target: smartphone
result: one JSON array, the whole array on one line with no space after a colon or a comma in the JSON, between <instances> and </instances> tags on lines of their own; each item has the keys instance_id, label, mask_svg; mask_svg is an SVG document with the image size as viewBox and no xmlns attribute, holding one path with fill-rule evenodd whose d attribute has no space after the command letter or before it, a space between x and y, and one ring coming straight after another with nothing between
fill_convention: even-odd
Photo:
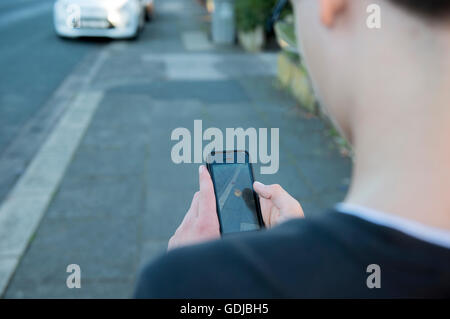
<instances>
[{"instance_id":1,"label":"smartphone","mask_svg":"<svg viewBox=\"0 0 450 319\"><path fill-rule=\"evenodd\" d=\"M259 197L253 189L254 175L248 152L235 150L233 151L212 152L207 159L207 167L213 182L216 201L216 208L220 226L220 231L222 235L247 231L254 231L264 228L264 224L261 212Z\"/></svg>"}]
</instances>

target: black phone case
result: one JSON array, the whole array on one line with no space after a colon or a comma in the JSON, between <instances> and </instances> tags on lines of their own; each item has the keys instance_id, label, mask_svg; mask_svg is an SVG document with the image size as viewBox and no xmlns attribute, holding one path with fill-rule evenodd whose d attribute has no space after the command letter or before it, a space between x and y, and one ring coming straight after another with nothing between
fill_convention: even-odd
<instances>
[{"instance_id":1,"label":"black phone case","mask_svg":"<svg viewBox=\"0 0 450 319\"><path fill-rule=\"evenodd\" d=\"M253 167L252 163L248 162L250 169L252 186L252 190L255 201L256 211L260 228L259 230L264 229L265 225L263 219L261 209L260 202L258 194L254 191L253 187L254 179L254 174ZM222 225L220 219L219 213L217 208L219 204L217 199L215 183L211 167L213 165L209 163L206 163L206 166L209 173L211 177L213 183L214 191L216 202L216 213L218 217L220 229L220 232L222 236L224 235L222 231ZM248 152L246 150L245 153L249 156ZM235 153L239 151L234 151Z\"/></svg>"}]
</instances>

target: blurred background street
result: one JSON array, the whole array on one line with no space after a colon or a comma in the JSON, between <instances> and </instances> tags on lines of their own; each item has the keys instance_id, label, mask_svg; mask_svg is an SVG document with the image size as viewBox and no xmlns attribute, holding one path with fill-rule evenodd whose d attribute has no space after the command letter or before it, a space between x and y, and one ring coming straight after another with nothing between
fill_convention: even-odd
<instances>
[{"instance_id":1,"label":"blurred background street","mask_svg":"<svg viewBox=\"0 0 450 319\"><path fill-rule=\"evenodd\" d=\"M50 121L51 107L47 107L46 103L68 75L73 71L75 66L87 55L101 48L107 44L108 40L84 41L63 41L56 36L53 29L52 6L53 0L5 0L0 3L0 35L1 39L0 62L1 75L0 82L0 154L4 154L13 141L19 136L30 121L41 112L42 116L40 123L35 123L36 129L25 137L27 147L19 147L23 157L27 149L31 147L35 153L37 144L28 139L35 139L34 134L38 130L45 130ZM0 185L0 199L4 198L16 180L18 175L25 169L25 163L19 163L17 155L15 161L2 165Z\"/></svg>"},{"instance_id":2,"label":"blurred background street","mask_svg":"<svg viewBox=\"0 0 450 319\"><path fill-rule=\"evenodd\" d=\"M277 79L279 50L275 46L258 53L249 53L237 46L214 45L209 37L210 17L205 7L194 0L155 0L154 18L145 27L137 40L61 39L53 32L52 1L38 0L3 0L0 4L0 162L0 295L7 298L125 298L131 296L135 279L140 267L166 249L168 240L181 221L198 186L198 164L174 164L171 159L171 131L180 126L193 130L194 119L203 119L203 128L280 128L280 169L275 175L259 175L259 165L254 166L257 179L265 183L278 183L301 202L306 216L323 213L346 195L352 162L336 144L333 131L321 117L304 109L288 90L282 89ZM77 263L81 268L82 289L68 289L66 266Z\"/></svg>"}]
</instances>

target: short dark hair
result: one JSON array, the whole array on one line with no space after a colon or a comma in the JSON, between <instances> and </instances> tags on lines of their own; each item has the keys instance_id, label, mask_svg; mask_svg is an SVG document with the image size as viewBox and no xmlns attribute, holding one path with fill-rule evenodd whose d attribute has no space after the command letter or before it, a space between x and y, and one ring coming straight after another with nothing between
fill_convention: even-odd
<instances>
[{"instance_id":1,"label":"short dark hair","mask_svg":"<svg viewBox=\"0 0 450 319\"><path fill-rule=\"evenodd\" d=\"M395 3L410 9L418 13L436 17L439 16L448 16L450 13L450 0L391 0L391 2Z\"/></svg>"}]
</instances>

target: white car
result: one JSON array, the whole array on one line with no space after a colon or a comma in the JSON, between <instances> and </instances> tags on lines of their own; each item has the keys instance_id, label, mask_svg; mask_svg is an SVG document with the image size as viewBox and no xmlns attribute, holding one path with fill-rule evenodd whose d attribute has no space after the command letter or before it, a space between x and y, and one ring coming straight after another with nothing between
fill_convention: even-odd
<instances>
[{"instance_id":1,"label":"white car","mask_svg":"<svg viewBox=\"0 0 450 319\"><path fill-rule=\"evenodd\" d=\"M56 33L60 36L73 38L80 37L90 37L129 38L133 38L137 37L144 26L146 19L150 20L153 10L153 0L57 0L54 5L54 24Z\"/></svg>"}]
</instances>

